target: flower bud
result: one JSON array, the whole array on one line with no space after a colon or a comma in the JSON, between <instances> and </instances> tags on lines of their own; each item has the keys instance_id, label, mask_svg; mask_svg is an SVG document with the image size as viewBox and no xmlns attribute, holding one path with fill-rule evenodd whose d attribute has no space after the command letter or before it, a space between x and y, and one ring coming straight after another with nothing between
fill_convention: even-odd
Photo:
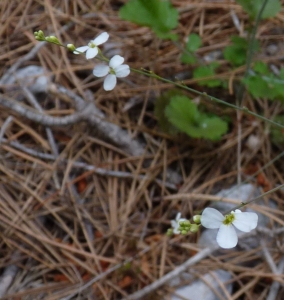
<instances>
[{"instance_id":1,"label":"flower bud","mask_svg":"<svg viewBox=\"0 0 284 300\"><path fill-rule=\"evenodd\" d=\"M45 41L45 36L42 30L38 30L40 31L35 31L34 34L36 40L41 41Z\"/></svg>"},{"instance_id":2,"label":"flower bud","mask_svg":"<svg viewBox=\"0 0 284 300\"><path fill-rule=\"evenodd\" d=\"M199 225L195 224L192 224L190 230L190 232L195 233L199 230Z\"/></svg>"},{"instance_id":3,"label":"flower bud","mask_svg":"<svg viewBox=\"0 0 284 300\"><path fill-rule=\"evenodd\" d=\"M45 39L46 41L52 43L60 45L60 43L58 39L56 38L58 37L52 36L47 36Z\"/></svg>"},{"instance_id":4,"label":"flower bud","mask_svg":"<svg viewBox=\"0 0 284 300\"><path fill-rule=\"evenodd\" d=\"M169 228L171 229L168 229L166 235L170 237L171 236L173 235L173 229Z\"/></svg>"},{"instance_id":5,"label":"flower bud","mask_svg":"<svg viewBox=\"0 0 284 300\"><path fill-rule=\"evenodd\" d=\"M67 49L71 51L72 52L74 52L76 49L74 45L72 44L67 44Z\"/></svg>"},{"instance_id":6,"label":"flower bud","mask_svg":"<svg viewBox=\"0 0 284 300\"><path fill-rule=\"evenodd\" d=\"M195 215L194 217L193 215L193 220L196 224L200 224L201 220L201 215Z\"/></svg>"}]
</instances>

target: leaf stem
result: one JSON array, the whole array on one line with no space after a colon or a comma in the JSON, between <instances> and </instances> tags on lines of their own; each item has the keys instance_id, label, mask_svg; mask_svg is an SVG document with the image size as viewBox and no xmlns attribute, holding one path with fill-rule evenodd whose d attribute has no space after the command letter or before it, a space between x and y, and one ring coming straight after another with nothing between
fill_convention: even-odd
<instances>
[{"instance_id":1,"label":"leaf stem","mask_svg":"<svg viewBox=\"0 0 284 300\"><path fill-rule=\"evenodd\" d=\"M164 82L172 84L178 87L204 97L210 100L229 107L233 109L238 110L262 120L271 124L275 126L277 126L284 129L284 125L278 123L272 120L265 118L265 117L251 111L246 107L241 107L237 105L232 104L218 98L208 95L207 93L198 91L187 86L181 83L175 82L171 80L161 77L151 71L148 71L138 70L130 67L131 71L157 79Z\"/></svg>"}]
</instances>

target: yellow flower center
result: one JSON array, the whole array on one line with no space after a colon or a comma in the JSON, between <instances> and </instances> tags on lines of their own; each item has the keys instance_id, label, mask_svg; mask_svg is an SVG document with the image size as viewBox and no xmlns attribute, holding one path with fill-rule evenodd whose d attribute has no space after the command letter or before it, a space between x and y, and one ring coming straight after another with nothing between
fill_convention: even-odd
<instances>
[{"instance_id":1,"label":"yellow flower center","mask_svg":"<svg viewBox=\"0 0 284 300\"><path fill-rule=\"evenodd\" d=\"M96 46L91 40L88 44L88 47L91 48L95 48Z\"/></svg>"},{"instance_id":2,"label":"yellow flower center","mask_svg":"<svg viewBox=\"0 0 284 300\"><path fill-rule=\"evenodd\" d=\"M110 67L109 73L115 75L116 74L113 68Z\"/></svg>"},{"instance_id":3,"label":"yellow flower center","mask_svg":"<svg viewBox=\"0 0 284 300\"><path fill-rule=\"evenodd\" d=\"M234 213L232 213L228 215L225 215L225 218L223 222L224 225L231 225L235 219L235 217Z\"/></svg>"}]
</instances>

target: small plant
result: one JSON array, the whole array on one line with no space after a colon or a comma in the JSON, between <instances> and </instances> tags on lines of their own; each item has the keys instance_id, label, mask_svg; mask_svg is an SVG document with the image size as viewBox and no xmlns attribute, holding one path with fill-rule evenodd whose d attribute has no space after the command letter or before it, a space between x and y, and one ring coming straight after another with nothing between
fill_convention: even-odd
<instances>
[{"instance_id":1,"label":"small plant","mask_svg":"<svg viewBox=\"0 0 284 300\"><path fill-rule=\"evenodd\" d=\"M139 25L150 27L160 39L167 39L176 40L178 35L171 33L171 30L177 27L178 23L178 11L171 5L170 1L144 0L131 0L121 8L119 13L121 18L135 23Z\"/></svg>"},{"instance_id":2,"label":"small plant","mask_svg":"<svg viewBox=\"0 0 284 300\"><path fill-rule=\"evenodd\" d=\"M164 113L163 117L158 121L161 125L161 120L165 130L169 130L170 133L174 133L178 131L186 133L189 136L195 138L204 138L215 141L220 139L228 130L228 123L217 116L212 115L199 111L197 106L192 100L185 96L179 94L168 97L166 97L171 95L169 94L163 96L163 101L168 103L164 109ZM159 110L160 116L163 110ZM156 115L158 115L157 108L156 109ZM160 101L157 103L161 103L161 99Z\"/></svg>"}]
</instances>

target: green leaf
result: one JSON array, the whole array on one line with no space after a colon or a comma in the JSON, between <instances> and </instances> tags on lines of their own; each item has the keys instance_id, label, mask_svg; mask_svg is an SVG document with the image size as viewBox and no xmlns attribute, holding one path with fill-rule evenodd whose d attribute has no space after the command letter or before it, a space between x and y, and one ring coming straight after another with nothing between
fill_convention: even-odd
<instances>
[{"instance_id":1,"label":"green leaf","mask_svg":"<svg viewBox=\"0 0 284 300\"><path fill-rule=\"evenodd\" d=\"M244 79L243 81L251 95L255 98L267 98L270 96L272 96L269 90L268 84L267 83L261 76L257 75L251 75Z\"/></svg>"},{"instance_id":2,"label":"green leaf","mask_svg":"<svg viewBox=\"0 0 284 300\"><path fill-rule=\"evenodd\" d=\"M178 129L183 132L186 132L189 126L196 125L194 124L198 125L198 121L199 113L197 109L197 107L188 97L184 96L176 96L172 97L169 104L166 108L165 110L165 114L169 121Z\"/></svg>"},{"instance_id":3,"label":"green leaf","mask_svg":"<svg viewBox=\"0 0 284 300\"><path fill-rule=\"evenodd\" d=\"M171 98L170 104L165 108L165 114L170 122L179 130L194 138L204 138L212 140L219 140L223 134L227 133L228 127L226 122L216 116L210 116L204 113L199 112L197 107L188 97L184 96L175 96Z\"/></svg>"},{"instance_id":4,"label":"green leaf","mask_svg":"<svg viewBox=\"0 0 284 300\"><path fill-rule=\"evenodd\" d=\"M256 17L262 6L264 0L236 0L236 2L240 4L244 10L248 13L251 18L256 19ZM269 0L266 5L264 9L262 14L261 19L265 19L273 17L281 10L281 2L278 0Z\"/></svg>"},{"instance_id":5,"label":"green leaf","mask_svg":"<svg viewBox=\"0 0 284 300\"><path fill-rule=\"evenodd\" d=\"M271 74L267 75L253 74L244 79L243 80L248 90L253 97L258 98L266 98L270 100L280 100L284 101L284 80L280 78L280 79L274 76L276 75Z\"/></svg>"},{"instance_id":6,"label":"green leaf","mask_svg":"<svg viewBox=\"0 0 284 300\"><path fill-rule=\"evenodd\" d=\"M172 97L177 96L181 96L182 95L180 91L175 89L173 89L164 93L159 97L156 99L154 109L154 114L158 121L158 124L162 131L163 131L170 134L175 135L178 131L169 121L165 114L165 110L167 106L168 106L170 102Z\"/></svg>"},{"instance_id":7,"label":"green leaf","mask_svg":"<svg viewBox=\"0 0 284 300\"><path fill-rule=\"evenodd\" d=\"M197 68L193 71L193 78L198 79L205 77L214 76L215 74L215 70L219 65L215 63L211 63L210 65L206 66L201 66ZM216 87L224 85L220 79L205 79L203 80L198 81L198 84L201 86Z\"/></svg>"},{"instance_id":8,"label":"green leaf","mask_svg":"<svg viewBox=\"0 0 284 300\"><path fill-rule=\"evenodd\" d=\"M120 9L119 14L122 19L130 21L139 25L150 27L157 35L159 37L163 39L170 39L174 40L177 39L177 35L170 33L170 29L171 30L177 27L178 23L178 11L174 8L172 6L170 2L166 0L131 0Z\"/></svg>"},{"instance_id":9,"label":"green leaf","mask_svg":"<svg viewBox=\"0 0 284 300\"><path fill-rule=\"evenodd\" d=\"M189 35L185 48L185 50L181 57L180 61L184 63L191 64L196 63L196 59L194 53L200 47L202 43L201 39L198 34L193 33Z\"/></svg>"},{"instance_id":10,"label":"green leaf","mask_svg":"<svg viewBox=\"0 0 284 300\"><path fill-rule=\"evenodd\" d=\"M248 45L247 40L238 36L233 36L231 37L232 45L227 46L224 50L224 58L228 61L235 66L239 66L244 64L246 60L247 51Z\"/></svg>"},{"instance_id":11,"label":"green leaf","mask_svg":"<svg viewBox=\"0 0 284 300\"><path fill-rule=\"evenodd\" d=\"M193 33L189 35L187 41L186 45L186 49L191 52L194 52L199 49L202 44L202 43L201 39L199 35L195 33Z\"/></svg>"},{"instance_id":12,"label":"green leaf","mask_svg":"<svg viewBox=\"0 0 284 300\"><path fill-rule=\"evenodd\" d=\"M222 135L224 135L228 130L228 126L227 122L216 116L212 117L209 118L209 117L203 114L202 113L200 120L200 127L203 129L200 132L201 137L216 141L221 139ZM202 131L202 136L201 134Z\"/></svg>"},{"instance_id":13,"label":"green leaf","mask_svg":"<svg viewBox=\"0 0 284 300\"><path fill-rule=\"evenodd\" d=\"M248 48L248 41L244 38L237 36L233 36L231 37L232 45L227 46L224 50L223 54L225 59L235 66L239 66L243 65L246 61L247 54ZM253 48L254 53L260 49L258 41L254 41Z\"/></svg>"},{"instance_id":14,"label":"green leaf","mask_svg":"<svg viewBox=\"0 0 284 300\"><path fill-rule=\"evenodd\" d=\"M284 71L282 68L278 77L269 71L268 65L263 62L259 61L254 64L253 68L254 72L251 70L248 76L242 80L245 84L247 88L251 95L255 98L265 98L271 100L279 100L284 102Z\"/></svg>"},{"instance_id":15,"label":"green leaf","mask_svg":"<svg viewBox=\"0 0 284 300\"><path fill-rule=\"evenodd\" d=\"M240 66L244 64L246 60L246 58L247 50L241 47L234 45L228 45L224 50L224 58L228 61L233 65L236 66Z\"/></svg>"},{"instance_id":16,"label":"green leaf","mask_svg":"<svg viewBox=\"0 0 284 300\"><path fill-rule=\"evenodd\" d=\"M181 56L180 61L183 63L189 64L193 64L196 63L197 60L196 59L193 53L183 53Z\"/></svg>"},{"instance_id":17,"label":"green leaf","mask_svg":"<svg viewBox=\"0 0 284 300\"><path fill-rule=\"evenodd\" d=\"M246 49L248 45L247 39L244 38L239 36L231 36L231 43L232 41L233 45L238 46L242 48Z\"/></svg>"},{"instance_id":18,"label":"green leaf","mask_svg":"<svg viewBox=\"0 0 284 300\"><path fill-rule=\"evenodd\" d=\"M254 65L253 69L258 73L265 75L269 74L270 72L268 67L267 64L263 63L265 62L257 61Z\"/></svg>"}]
</instances>

